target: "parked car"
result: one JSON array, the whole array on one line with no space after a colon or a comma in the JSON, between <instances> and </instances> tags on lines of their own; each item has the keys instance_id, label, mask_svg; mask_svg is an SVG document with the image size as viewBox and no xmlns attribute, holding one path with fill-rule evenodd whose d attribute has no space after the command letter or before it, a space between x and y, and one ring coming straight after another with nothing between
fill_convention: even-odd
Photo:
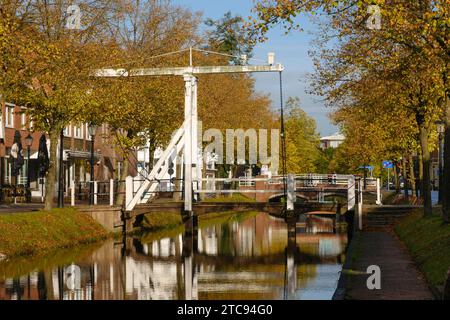
<instances>
[{"instance_id":1,"label":"parked car","mask_svg":"<svg viewBox=\"0 0 450 320\"><path fill-rule=\"evenodd\" d=\"M389 182L389 189L391 190L395 188L395 184L393 182ZM383 186L385 189L388 189L388 184L386 181Z\"/></svg>"}]
</instances>

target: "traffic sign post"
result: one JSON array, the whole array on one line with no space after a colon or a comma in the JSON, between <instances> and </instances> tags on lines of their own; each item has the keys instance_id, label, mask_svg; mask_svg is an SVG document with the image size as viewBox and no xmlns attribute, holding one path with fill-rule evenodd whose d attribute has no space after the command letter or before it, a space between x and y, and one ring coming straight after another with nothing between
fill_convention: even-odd
<instances>
[{"instance_id":1,"label":"traffic sign post","mask_svg":"<svg viewBox=\"0 0 450 320\"><path fill-rule=\"evenodd\" d=\"M392 161L383 161L382 166L385 169L387 169L388 175L387 186L387 190L390 191L390 170L394 168L394 165Z\"/></svg>"}]
</instances>

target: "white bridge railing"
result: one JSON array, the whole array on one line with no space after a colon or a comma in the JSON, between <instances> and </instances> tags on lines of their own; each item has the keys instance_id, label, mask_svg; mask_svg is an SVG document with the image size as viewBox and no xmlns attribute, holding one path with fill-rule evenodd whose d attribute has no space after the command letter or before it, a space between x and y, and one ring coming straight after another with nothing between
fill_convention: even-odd
<instances>
[{"instance_id":1,"label":"white bridge railing","mask_svg":"<svg viewBox=\"0 0 450 320\"><path fill-rule=\"evenodd\" d=\"M198 200L205 195L214 196L222 194L250 194L248 195L283 193L284 189L283 185L286 181L288 209L293 207L296 201L298 192L312 192L317 193L317 202L325 202L325 196L339 192L345 197L344 190L345 191L347 200L348 210L354 209L357 203L357 197L358 189L362 183L358 183L361 179L351 175L342 175L330 174L326 175L312 174L302 174L296 175L264 177L216 178L212 177L193 180L193 191L194 199ZM164 188L161 188L161 177L167 174L167 164L159 162L147 179L143 180L138 188L134 187L132 178L126 183L126 210L131 211L138 204L147 203L151 201L152 197L163 191L172 191L171 182L164 181ZM379 180L372 180L366 179L367 186L373 183L378 186L377 191L377 203L381 205L381 195L379 185ZM180 140L173 142L166 151L167 153L174 152L179 148ZM177 134L174 138L181 137L181 132L179 137ZM184 184L184 180L180 183Z\"/></svg>"}]
</instances>

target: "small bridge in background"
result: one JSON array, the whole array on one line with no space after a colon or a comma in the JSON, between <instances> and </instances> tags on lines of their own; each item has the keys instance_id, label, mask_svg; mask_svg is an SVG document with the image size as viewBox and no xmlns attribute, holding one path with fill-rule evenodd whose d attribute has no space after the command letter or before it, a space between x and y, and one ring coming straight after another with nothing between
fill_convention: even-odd
<instances>
[{"instance_id":1,"label":"small bridge in background","mask_svg":"<svg viewBox=\"0 0 450 320\"><path fill-rule=\"evenodd\" d=\"M289 176L264 177L229 179L199 179L199 182L193 192L193 202L192 209L194 220L199 216L211 213L230 212L243 212L248 211L267 212L273 216L286 219L291 218L297 219L302 215L310 215L325 216L335 219L362 206L362 182L351 175L287 175ZM152 181L148 184L153 191L149 194L142 194L142 200L130 210L124 210L122 217L127 230L131 230L133 226L139 224L144 215L159 212L166 212L179 213L187 220L192 217L186 216L184 201L174 201L170 198L174 196L174 192L160 191L160 181ZM222 200L234 194L245 195L248 201L235 201L232 196L228 202ZM136 196L130 192L132 180L128 180L127 185L127 203ZM214 200L220 195L222 202ZM162 194L165 198L160 198Z\"/></svg>"},{"instance_id":2,"label":"small bridge in background","mask_svg":"<svg viewBox=\"0 0 450 320\"><path fill-rule=\"evenodd\" d=\"M304 202L314 202L325 203L330 201L329 198L340 198L348 202L348 194L349 190L355 182L353 176L349 175L338 175L334 174L330 175L306 174L294 176L295 182L295 194L297 201ZM262 176L251 179L247 179L243 178L239 179L239 191L246 194L257 202L279 202L284 196L284 185L282 177L269 178ZM263 193L258 191L264 190Z\"/></svg>"}]
</instances>

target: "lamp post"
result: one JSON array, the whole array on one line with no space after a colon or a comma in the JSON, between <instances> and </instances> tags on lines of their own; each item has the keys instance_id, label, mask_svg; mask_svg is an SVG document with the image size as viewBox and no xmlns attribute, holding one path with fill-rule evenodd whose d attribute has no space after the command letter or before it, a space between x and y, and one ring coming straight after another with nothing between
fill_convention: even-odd
<instances>
[{"instance_id":1,"label":"lamp post","mask_svg":"<svg viewBox=\"0 0 450 320\"><path fill-rule=\"evenodd\" d=\"M60 130L59 157L59 162L58 183L58 208L63 208L64 206L64 130L62 129Z\"/></svg>"},{"instance_id":2,"label":"lamp post","mask_svg":"<svg viewBox=\"0 0 450 320\"><path fill-rule=\"evenodd\" d=\"M445 123L442 121L437 121L436 123L437 131L439 135L439 158L438 162L439 166L439 204L442 204L443 196L443 144L445 129Z\"/></svg>"},{"instance_id":3,"label":"lamp post","mask_svg":"<svg viewBox=\"0 0 450 320\"><path fill-rule=\"evenodd\" d=\"M91 146L90 173L90 184L89 205L94 205L94 143L97 127L94 123L90 123L88 127L88 132L91 137Z\"/></svg>"},{"instance_id":4,"label":"lamp post","mask_svg":"<svg viewBox=\"0 0 450 320\"><path fill-rule=\"evenodd\" d=\"M26 199L27 203L30 203L31 201L30 179L30 161L31 147L33 142L33 138L31 134L31 132L25 139L25 143L27 147L27 158L28 162L27 163L27 174L26 193Z\"/></svg>"}]
</instances>

